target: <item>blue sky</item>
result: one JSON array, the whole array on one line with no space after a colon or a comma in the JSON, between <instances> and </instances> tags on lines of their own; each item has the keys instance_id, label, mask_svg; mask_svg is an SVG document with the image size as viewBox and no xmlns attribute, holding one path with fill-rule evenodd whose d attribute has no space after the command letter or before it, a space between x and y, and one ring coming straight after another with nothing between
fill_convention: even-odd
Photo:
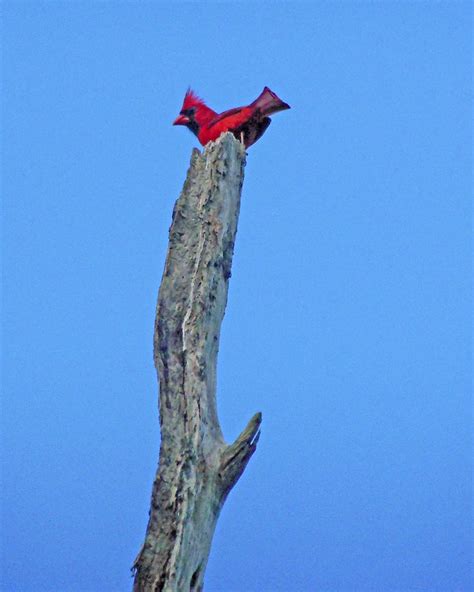
<instances>
[{"instance_id":1,"label":"blue sky","mask_svg":"<svg viewBox=\"0 0 474 592\"><path fill-rule=\"evenodd\" d=\"M151 488L159 447L156 378L151 357L154 309L166 251L172 208L183 183L195 138L185 129L171 127L189 84L217 111L248 103L268 84L293 109L277 114L265 135L249 152L228 306L222 329L218 381L218 406L224 433L232 441L255 411L263 411L264 421L258 451L226 503L217 528L206 576L206 592L465 592L472 589L472 430L470 332L471 140L471 4L467 2L158 3L146 2L9 2L3 2L3 235L4 239L3 376L3 589L8 592L119 592L131 589L130 567L144 537Z\"/></svg>"}]
</instances>

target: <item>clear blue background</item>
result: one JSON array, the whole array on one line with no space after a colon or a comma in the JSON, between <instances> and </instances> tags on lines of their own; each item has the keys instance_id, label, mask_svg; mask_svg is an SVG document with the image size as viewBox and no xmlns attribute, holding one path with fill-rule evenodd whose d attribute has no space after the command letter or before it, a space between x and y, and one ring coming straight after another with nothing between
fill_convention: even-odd
<instances>
[{"instance_id":1,"label":"clear blue background","mask_svg":"<svg viewBox=\"0 0 474 592\"><path fill-rule=\"evenodd\" d=\"M185 129L171 127L189 83L218 111L248 103L268 84L293 110L277 114L265 136L249 152L233 272L219 358L218 404L226 439L233 440L254 412L261 409L265 421L258 451L227 502L217 528L206 577L207 592L415 591L464 592L474 589L470 565L472 549L472 468L470 382L470 286L471 4L467 2L224 3L16 2L3 2L4 314L4 384L3 589L9 592L115 592L131 590L130 567L144 537L151 488L159 447L156 379L151 356L154 308L165 257L172 207L180 191L196 139Z\"/></svg>"}]
</instances>

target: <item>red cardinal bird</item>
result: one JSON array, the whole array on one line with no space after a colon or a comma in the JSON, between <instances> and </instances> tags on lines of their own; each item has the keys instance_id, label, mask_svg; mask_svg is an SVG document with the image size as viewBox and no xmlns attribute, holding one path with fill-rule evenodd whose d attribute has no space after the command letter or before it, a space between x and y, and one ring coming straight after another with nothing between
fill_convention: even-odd
<instances>
[{"instance_id":1,"label":"red cardinal bird","mask_svg":"<svg viewBox=\"0 0 474 592\"><path fill-rule=\"evenodd\" d=\"M231 109L220 114L210 109L190 88L186 93L180 114L173 123L173 125L184 125L197 136L200 143L204 146L211 141L215 141L221 134L229 131L248 148L262 136L271 122L269 115L291 107L279 99L277 95L266 86L261 94L254 102L247 106Z\"/></svg>"}]
</instances>

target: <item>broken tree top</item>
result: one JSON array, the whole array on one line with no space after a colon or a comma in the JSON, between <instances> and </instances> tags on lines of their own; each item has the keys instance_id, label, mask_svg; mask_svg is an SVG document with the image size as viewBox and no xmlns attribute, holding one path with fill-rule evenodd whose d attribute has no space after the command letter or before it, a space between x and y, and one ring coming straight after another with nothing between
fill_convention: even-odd
<instances>
[{"instance_id":1,"label":"broken tree top","mask_svg":"<svg viewBox=\"0 0 474 592\"><path fill-rule=\"evenodd\" d=\"M216 369L220 330L226 306L233 253L238 221L245 162L245 147L228 132L206 147L202 154L194 149L183 189L175 205L169 236L169 246L157 306L154 337L154 358L160 385L159 395L161 440L159 466L153 486L150 514L145 541L135 563L135 592L162 590L179 592L201 590L213 534L220 510L228 494L239 478L256 449L262 414L256 413L232 445L226 444L218 421L216 403Z\"/></svg>"}]
</instances>

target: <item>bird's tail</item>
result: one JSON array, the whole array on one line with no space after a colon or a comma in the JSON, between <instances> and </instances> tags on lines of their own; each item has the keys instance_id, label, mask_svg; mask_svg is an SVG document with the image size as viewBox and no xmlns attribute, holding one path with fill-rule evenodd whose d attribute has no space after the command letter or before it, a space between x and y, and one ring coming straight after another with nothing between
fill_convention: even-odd
<instances>
[{"instance_id":1,"label":"bird's tail","mask_svg":"<svg viewBox=\"0 0 474 592\"><path fill-rule=\"evenodd\" d=\"M267 87L265 87L262 92L259 96L250 106L255 109L259 109L263 115L267 116L277 112L283 110L289 109L290 107L287 103L283 102L276 94Z\"/></svg>"}]
</instances>

